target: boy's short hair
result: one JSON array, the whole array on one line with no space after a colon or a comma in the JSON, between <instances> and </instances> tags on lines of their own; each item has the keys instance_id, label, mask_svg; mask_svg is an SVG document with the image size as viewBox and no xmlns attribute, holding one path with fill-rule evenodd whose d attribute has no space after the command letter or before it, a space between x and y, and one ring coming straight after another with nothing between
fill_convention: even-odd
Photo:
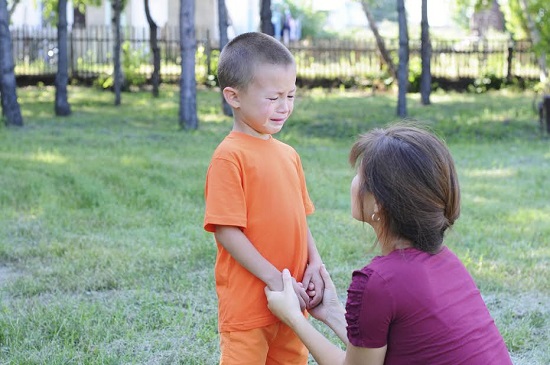
<instances>
[{"instance_id":1,"label":"boy's short hair","mask_svg":"<svg viewBox=\"0 0 550 365\"><path fill-rule=\"evenodd\" d=\"M222 90L226 87L232 87L243 90L246 89L254 77L255 68L261 64L281 65L283 66L295 64L294 58L288 49L280 42L274 38L266 34L257 32L248 32L240 35L231 40L223 49L220 55L218 66L218 82Z\"/></svg>"}]
</instances>

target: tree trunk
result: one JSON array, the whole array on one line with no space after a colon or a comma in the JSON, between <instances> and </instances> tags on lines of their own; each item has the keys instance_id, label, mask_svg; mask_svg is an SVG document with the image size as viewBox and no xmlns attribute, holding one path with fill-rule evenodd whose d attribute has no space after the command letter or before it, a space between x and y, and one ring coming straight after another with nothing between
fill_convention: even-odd
<instances>
[{"instance_id":1,"label":"tree trunk","mask_svg":"<svg viewBox=\"0 0 550 365\"><path fill-rule=\"evenodd\" d=\"M71 114L71 108L68 99L67 84L68 86L68 57L67 14L67 0L59 0L58 5L58 19L57 30L58 52L58 57L57 72L55 80L56 91L55 94L55 114L58 116L66 116Z\"/></svg>"},{"instance_id":2,"label":"tree trunk","mask_svg":"<svg viewBox=\"0 0 550 365\"><path fill-rule=\"evenodd\" d=\"M261 0L260 19L261 17L261 32L269 35L274 36L274 26L272 22L271 0Z\"/></svg>"},{"instance_id":3,"label":"tree trunk","mask_svg":"<svg viewBox=\"0 0 550 365\"><path fill-rule=\"evenodd\" d=\"M225 46L228 42L227 27L228 29L227 10L225 3L225 0L218 0L218 12L220 40L219 48L221 52ZM232 116L232 110L231 108L225 99L223 95L223 90L220 90L222 103L222 108L224 115L228 116Z\"/></svg>"},{"instance_id":4,"label":"tree trunk","mask_svg":"<svg viewBox=\"0 0 550 365\"><path fill-rule=\"evenodd\" d=\"M149 0L144 0L145 10L146 17L149 25L150 33L150 46L153 53L153 71L151 80L152 84L152 93L154 97L159 97L160 72L160 68L161 64L160 59L160 49L158 45L158 27L152 18L150 13Z\"/></svg>"},{"instance_id":5,"label":"tree trunk","mask_svg":"<svg viewBox=\"0 0 550 365\"><path fill-rule=\"evenodd\" d=\"M180 101L179 122L181 127L185 129L198 129L198 122L196 100L195 58L196 47L194 14L195 16L195 0L180 0L180 40L182 67L180 82Z\"/></svg>"},{"instance_id":6,"label":"tree trunk","mask_svg":"<svg viewBox=\"0 0 550 365\"><path fill-rule=\"evenodd\" d=\"M405 5L404 0L397 0L397 5L399 29L399 56L398 79L398 94L397 115L402 118L407 116L406 96L408 87L409 59L409 41Z\"/></svg>"},{"instance_id":7,"label":"tree trunk","mask_svg":"<svg viewBox=\"0 0 550 365\"><path fill-rule=\"evenodd\" d=\"M424 105L430 105L431 83L431 58L432 50L429 31L429 26L427 12L427 0L422 0L421 34L421 59L422 67L420 84L421 102Z\"/></svg>"},{"instance_id":8,"label":"tree trunk","mask_svg":"<svg viewBox=\"0 0 550 365\"><path fill-rule=\"evenodd\" d=\"M541 36L533 20L529 11L529 5L527 0L519 0L519 4L525 17L529 34L533 44L535 45L539 43L541 39ZM540 81L544 84L548 79L548 72L546 64L546 56L545 52L540 52L539 59L538 59L540 71Z\"/></svg>"},{"instance_id":9,"label":"tree trunk","mask_svg":"<svg viewBox=\"0 0 550 365\"><path fill-rule=\"evenodd\" d=\"M9 27L9 15L6 0L0 0L0 96L2 108L2 113L5 118L5 126L23 126L23 120L19 104L17 98L16 82L14 70L14 65L12 51L11 37Z\"/></svg>"},{"instance_id":10,"label":"tree trunk","mask_svg":"<svg viewBox=\"0 0 550 365\"><path fill-rule=\"evenodd\" d=\"M115 103L117 106L121 104L121 91L123 86L124 78L121 65L121 46L122 42L121 29L121 14L123 6L122 0L113 0L112 5L114 17L113 16L114 39L114 56L113 60L114 64L114 75L113 73L114 81Z\"/></svg>"},{"instance_id":11,"label":"tree trunk","mask_svg":"<svg viewBox=\"0 0 550 365\"><path fill-rule=\"evenodd\" d=\"M379 52L384 62L387 66L390 74L395 80L396 77L396 69L390 55L385 46L385 43L379 32L374 18L368 4L366 0L362 0L361 3L365 14L368 20L369 26L375 38Z\"/></svg>"},{"instance_id":12,"label":"tree trunk","mask_svg":"<svg viewBox=\"0 0 550 365\"><path fill-rule=\"evenodd\" d=\"M10 19L16 8L16 7L20 1L21 0L14 0L11 2L11 6L8 10L9 15Z\"/></svg>"}]
</instances>

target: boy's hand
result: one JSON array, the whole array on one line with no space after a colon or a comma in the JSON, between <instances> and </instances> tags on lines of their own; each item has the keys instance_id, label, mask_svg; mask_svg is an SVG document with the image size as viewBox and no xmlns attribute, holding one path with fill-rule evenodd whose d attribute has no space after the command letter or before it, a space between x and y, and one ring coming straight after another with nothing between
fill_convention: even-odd
<instances>
[{"instance_id":1,"label":"boy's hand","mask_svg":"<svg viewBox=\"0 0 550 365\"><path fill-rule=\"evenodd\" d=\"M310 309L309 312L313 317L325 323L329 322L329 317L334 316L335 313L340 313L344 311L343 307L338 298L335 286L329 274L324 265L322 265L320 273L325 285L322 301L320 304L315 307Z\"/></svg>"},{"instance_id":2,"label":"boy's hand","mask_svg":"<svg viewBox=\"0 0 550 365\"><path fill-rule=\"evenodd\" d=\"M303 281L302 283L305 288L309 298L309 302L308 309L313 308L318 305L321 301L323 297L324 289L325 285L320 272L321 264L317 265L311 264L307 266L305 271Z\"/></svg>"},{"instance_id":3,"label":"boy's hand","mask_svg":"<svg viewBox=\"0 0 550 365\"><path fill-rule=\"evenodd\" d=\"M307 293L302 284L302 283L296 281L296 280L293 276L292 279L292 285L299 302L301 311L304 311L307 307L308 309L310 301L310 297Z\"/></svg>"}]
</instances>

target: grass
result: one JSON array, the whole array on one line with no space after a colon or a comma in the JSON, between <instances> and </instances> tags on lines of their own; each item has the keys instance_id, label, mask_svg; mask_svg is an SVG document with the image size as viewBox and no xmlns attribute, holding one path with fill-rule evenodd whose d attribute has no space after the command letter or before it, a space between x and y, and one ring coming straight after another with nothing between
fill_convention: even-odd
<instances>
[{"instance_id":1,"label":"grass","mask_svg":"<svg viewBox=\"0 0 550 365\"><path fill-rule=\"evenodd\" d=\"M123 94L121 107L113 107L113 94L79 87L70 87L71 117L53 117L53 88L19 88L18 93L26 125L23 129L0 128L0 347L0 364L216 364L219 355L213 270L215 247L212 236L202 230L204 177L212 151L231 127L231 121L219 113L219 93L202 89L198 96L200 131L179 131L177 118L179 94L175 88L162 88L162 97L154 100L146 93ZM550 364L549 336L550 322L550 142L540 135L532 105L533 95L503 92L480 95L433 93L431 107L420 107L417 94L409 97L409 113L446 139L455 158L462 187L462 215L446 241L470 269L511 352L515 364ZM394 96L322 90L301 91L293 117L278 137L294 146L302 156L310 193L318 211L309 220L320 251L344 299L352 270L364 266L377 251L370 250L375 239L370 230L349 217L349 185L353 172L346 162L349 148L358 133L396 120Z\"/></svg>"}]
</instances>

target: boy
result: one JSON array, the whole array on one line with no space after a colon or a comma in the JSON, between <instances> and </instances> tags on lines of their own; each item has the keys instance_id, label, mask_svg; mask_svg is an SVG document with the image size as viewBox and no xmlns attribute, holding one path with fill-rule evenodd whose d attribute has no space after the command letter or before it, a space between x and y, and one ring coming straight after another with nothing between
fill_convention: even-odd
<instances>
[{"instance_id":1,"label":"boy","mask_svg":"<svg viewBox=\"0 0 550 365\"><path fill-rule=\"evenodd\" d=\"M301 364L307 364L308 351L290 328L278 320L268 309L264 291L266 286L271 290L283 290L281 271L287 267L294 279L293 286L303 309L316 306L322 298L324 283L320 275L321 259L308 226L306 216L315 210L308 194L300 158L293 148L273 138L272 134L279 132L292 112L296 86L296 66L293 57L286 47L274 38L264 34L252 32L239 35L226 45L219 58L218 79L225 99L232 108L234 121L232 130L215 150L207 174L205 190L206 206L204 224L205 231L214 232L218 250L215 269L216 289L219 301L218 315L221 356L220 364Z\"/></svg>"}]
</instances>

